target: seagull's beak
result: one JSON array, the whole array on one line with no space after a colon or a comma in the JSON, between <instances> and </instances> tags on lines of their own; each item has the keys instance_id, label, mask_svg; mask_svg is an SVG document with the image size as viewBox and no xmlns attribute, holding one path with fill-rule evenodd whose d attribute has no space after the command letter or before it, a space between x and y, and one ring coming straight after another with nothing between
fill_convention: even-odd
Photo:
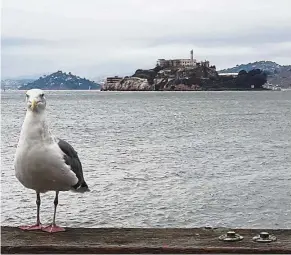
<instances>
[{"instance_id":1,"label":"seagull's beak","mask_svg":"<svg viewBox=\"0 0 291 255\"><path fill-rule=\"evenodd\" d=\"M36 100L34 99L33 98L31 105L32 112L35 108L36 108L37 104Z\"/></svg>"}]
</instances>

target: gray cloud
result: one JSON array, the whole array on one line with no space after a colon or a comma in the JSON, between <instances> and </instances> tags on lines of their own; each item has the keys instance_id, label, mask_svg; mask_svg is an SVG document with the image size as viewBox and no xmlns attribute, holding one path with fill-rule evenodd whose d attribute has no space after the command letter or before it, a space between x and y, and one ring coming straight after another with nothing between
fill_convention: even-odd
<instances>
[{"instance_id":1,"label":"gray cloud","mask_svg":"<svg viewBox=\"0 0 291 255\"><path fill-rule=\"evenodd\" d=\"M212 47L232 45L241 46L252 46L263 45L273 43L291 42L291 33L286 32L291 30L291 24L290 27L287 26L274 29L275 28L263 28L257 27L252 31L245 32L232 34L219 34L221 33L213 34L208 34L202 35L191 33L184 35L175 35L175 33L167 36L158 36L151 40L145 41L148 47L152 47L161 46L169 44L189 45L190 44L201 47Z\"/></svg>"},{"instance_id":2,"label":"gray cloud","mask_svg":"<svg viewBox=\"0 0 291 255\"><path fill-rule=\"evenodd\" d=\"M291 38L291 19L288 0L255 0L236 1L228 0L207 0L203 1L181 0L99 0L82 0L28 0L24 1L10 0L4 0L2 4L2 77L23 75L35 73L45 73L62 69L66 71L73 71L82 76L94 77L104 74L132 73L137 68L148 68L154 66L158 58L180 58L188 57L190 49L194 50L196 59L208 59L219 68L223 68L246 62L258 60L270 60L277 61L281 64L291 64Z\"/></svg>"},{"instance_id":3,"label":"gray cloud","mask_svg":"<svg viewBox=\"0 0 291 255\"><path fill-rule=\"evenodd\" d=\"M7 37L3 36L2 38L1 36L1 46L2 48L15 47L35 46L52 46L56 44L56 42L51 40L42 39L34 38L16 37Z\"/></svg>"}]
</instances>

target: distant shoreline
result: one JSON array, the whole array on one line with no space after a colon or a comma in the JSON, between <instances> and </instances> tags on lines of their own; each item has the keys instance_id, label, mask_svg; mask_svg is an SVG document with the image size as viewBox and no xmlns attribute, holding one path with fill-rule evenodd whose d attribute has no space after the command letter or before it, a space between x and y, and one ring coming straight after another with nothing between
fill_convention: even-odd
<instances>
[{"instance_id":1,"label":"distant shoreline","mask_svg":"<svg viewBox=\"0 0 291 255\"><path fill-rule=\"evenodd\" d=\"M65 92L69 91L80 92L105 92L113 92L111 93L118 92L124 93L133 92L139 92L137 93L145 92L150 93L148 92L157 93L163 93L163 92L167 93L171 92L172 93L182 93L182 92L186 93L193 92L191 93L206 92L257 92L266 91L275 92L279 92L279 91L275 91L268 89L259 89L239 90L201 90L193 91L195 90L181 91L177 91L165 90L161 91L147 90L143 91L133 90L123 90L125 91L120 90L116 91L117 90L109 90L103 91L99 89L100 90L95 89L97 90L45 90L45 89L42 91L49 91L58 92L56 91ZM2 92L14 92L16 91L23 92L28 90L8 89L4 91L2 89ZM282 89L281 91L291 91L291 87L290 89Z\"/></svg>"}]
</instances>

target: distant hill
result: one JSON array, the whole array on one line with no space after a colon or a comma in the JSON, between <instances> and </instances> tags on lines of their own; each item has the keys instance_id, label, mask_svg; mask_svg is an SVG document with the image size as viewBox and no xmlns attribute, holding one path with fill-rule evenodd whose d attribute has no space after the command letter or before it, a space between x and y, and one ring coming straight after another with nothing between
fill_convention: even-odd
<instances>
[{"instance_id":1,"label":"distant hill","mask_svg":"<svg viewBox=\"0 0 291 255\"><path fill-rule=\"evenodd\" d=\"M291 65L287 66L281 66L281 68L276 72L272 74L269 74L267 79L269 83L276 85L278 85L282 87L283 88L291 88Z\"/></svg>"},{"instance_id":2,"label":"distant hill","mask_svg":"<svg viewBox=\"0 0 291 255\"><path fill-rule=\"evenodd\" d=\"M259 69L263 71L267 74L267 79L269 83L276 85L278 85L284 88L288 88L291 87L291 65L280 65L275 62L271 61L256 61L256 62L245 64L236 65L235 67L227 68L228 69L219 70L218 73L238 73L243 70L247 71L248 72L251 70L255 69Z\"/></svg>"},{"instance_id":3,"label":"distant hill","mask_svg":"<svg viewBox=\"0 0 291 255\"><path fill-rule=\"evenodd\" d=\"M97 83L84 78L79 77L70 73L71 72L67 73L61 71L57 71L57 72L51 74L46 76L46 75L32 82L20 87L19 89L22 90L27 90L33 88L39 88L45 90L77 90L100 89L100 85Z\"/></svg>"},{"instance_id":4,"label":"distant hill","mask_svg":"<svg viewBox=\"0 0 291 255\"><path fill-rule=\"evenodd\" d=\"M34 81L34 79L4 79L6 80L1 80L1 89L12 90L17 90L18 88L27 84Z\"/></svg>"},{"instance_id":5,"label":"distant hill","mask_svg":"<svg viewBox=\"0 0 291 255\"><path fill-rule=\"evenodd\" d=\"M228 69L219 70L218 73L237 73L241 71L242 70L244 70L248 72L251 70L256 69L258 69L269 72L273 72L272 73L279 69L280 69L281 66L278 64L274 62L270 61L256 61L256 62L245 64L236 65L235 67L227 68Z\"/></svg>"}]
</instances>

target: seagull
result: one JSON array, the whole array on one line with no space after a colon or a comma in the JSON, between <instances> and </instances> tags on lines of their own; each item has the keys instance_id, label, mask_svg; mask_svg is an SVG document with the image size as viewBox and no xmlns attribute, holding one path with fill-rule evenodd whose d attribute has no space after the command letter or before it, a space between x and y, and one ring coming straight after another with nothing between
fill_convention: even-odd
<instances>
[{"instance_id":1,"label":"seagull","mask_svg":"<svg viewBox=\"0 0 291 255\"><path fill-rule=\"evenodd\" d=\"M58 202L58 196L60 191L69 191L84 193L82 192L90 191L87 184L84 179L82 165L76 151L69 143L62 139L53 136L49 129L46 119L46 100L44 92L40 89L31 89L26 92L26 105L27 109L25 118L21 130L14 161L15 176L23 186L36 192L37 217L35 225L25 226L18 227L23 230L42 230L50 233L64 231L65 229L56 225L56 213ZM55 191L54 208L54 212L52 224L48 226L42 226L40 219L40 203L41 205L40 193L45 193L49 191Z\"/></svg>"}]
</instances>

